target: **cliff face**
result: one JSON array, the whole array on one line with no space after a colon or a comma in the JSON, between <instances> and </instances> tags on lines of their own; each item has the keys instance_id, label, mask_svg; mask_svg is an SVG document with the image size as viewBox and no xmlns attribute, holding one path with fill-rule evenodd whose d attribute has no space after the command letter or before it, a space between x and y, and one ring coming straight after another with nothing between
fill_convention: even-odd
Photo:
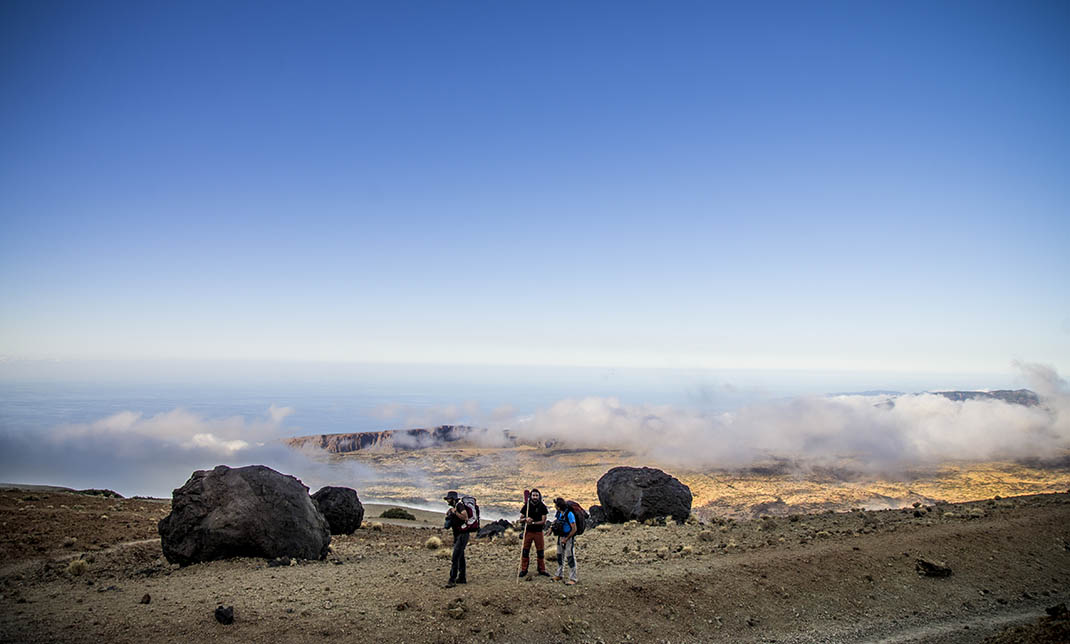
<instances>
[{"instance_id":1,"label":"cliff face","mask_svg":"<svg viewBox=\"0 0 1070 644\"><path fill-rule=\"evenodd\" d=\"M383 431L316 435L289 438L286 442L289 447L300 448L309 447L322 449L331 453L344 453L376 448L389 449L417 449L437 446L470 438L474 438L486 432L462 425L444 425L429 429L387 430Z\"/></svg>"}]
</instances>

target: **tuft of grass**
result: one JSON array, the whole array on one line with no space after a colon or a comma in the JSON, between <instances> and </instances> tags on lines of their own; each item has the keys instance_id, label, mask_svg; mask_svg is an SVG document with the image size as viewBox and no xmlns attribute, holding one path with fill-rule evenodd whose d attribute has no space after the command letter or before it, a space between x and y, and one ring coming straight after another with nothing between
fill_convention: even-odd
<instances>
[{"instance_id":1,"label":"tuft of grass","mask_svg":"<svg viewBox=\"0 0 1070 644\"><path fill-rule=\"evenodd\" d=\"M443 544L441 539L436 536L432 536L427 539L425 543L425 547L431 550L437 550L441 548Z\"/></svg>"},{"instance_id":2,"label":"tuft of grass","mask_svg":"<svg viewBox=\"0 0 1070 644\"><path fill-rule=\"evenodd\" d=\"M436 551L436 556L441 559L452 559L452 553L450 549L443 548Z\"/></svg>"},{"instance_id":3,"label":"tuft of grass","mask_svg":"<svg viewBox=\"0 0 1070 644\"><path fill-rule=\"evenodd\" d=\"M549 560L556 561L557 555L557 549L556 545L552 545L544 549L544 556L546 560L551 561Z\"/></svg>"},{"instance_id":4,"label":"tuft of grass","mask_svg":"<svg viewBox=\"0 0 1070 644\"><path fill-rule=\"evenodd\" d=\"M66 569L68 574L75 576L80 576L88 571L88 563L82 559L75 559L69 563Z\"/></svg>"},{"instance_id":5,"label":"tuft of grass","mask_svg":"<svg viewBox=\"0 0 1070 644\"><path fill-rule=\"evenodd\" d=\"M604 524L600 524L594 529L597 531L603 532L607 532L611 530L611 526L609 524L603 523Z\"/></svg>"},{"instance_id":6,"label":"tuft of grass","mask_svg":"<svg viewBox=\"0 0 1070 644\"><path fill-rule=\"evenodd\" d=\"M505 544L510 545L514 545L519 543L519 539L518 535L515 531L511 529L507 529L502 536Z\"/></svg>"},{"instance_id":7,"label":"tuft of grass","mask_svg":"<svg viewBox=\"0 0 1070 644\"><path fill-rule=\"evenodd\" d=\"M63 547L67 548L71 548L76 544L77 540L75 537L67 536L62 543Z\"/></svg>"},{"instance_id":8,"label":"tuft of grass","mask_svg":"<svg viewBox=\"0 0 1070 644\"><path fill-rule=\"evenodd\" d=\"M380 522L372 522L367 525L373 531L383 531L383 524Z\"/></svg>"},{"instance_id":9,"label":"tuft of grass","mask_svg":"<svg viewBox=\"0 0 1070 644\"><path fill-rule=\"evenodd\" d=\"M715 540L715 535L712 531L708 530L701 530L698 535L698 540L708 542Z\"/></svg>"}]
</instances>

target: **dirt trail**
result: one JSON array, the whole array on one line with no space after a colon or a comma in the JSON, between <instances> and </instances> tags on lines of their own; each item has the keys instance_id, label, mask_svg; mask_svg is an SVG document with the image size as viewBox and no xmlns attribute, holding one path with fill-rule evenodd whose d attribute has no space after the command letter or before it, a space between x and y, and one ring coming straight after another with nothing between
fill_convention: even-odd
<instances>
[{"instance_id":1,"label":"dirt trail","mask_svg":"<svg viewBox=\"0 0 1070 644\"><path fill-rule=\"evenodd\" d=\"M237 559L177 568L162 560L158 540L136 533L88 552L59 546L42 557L23 557L0 575L5 610L0 614L0 641L118 642L215 640L241 642L300 642L318 639L424 642L631 642L972 642L999 628L1041 615L1047 606L1070 600L1070 495L1059 494L927 508L851 513L687 526L612 526L591 531L577 545L581 583L571 589L542 577L516 584L516 544L475 542L469 549L470 584L445 590L448 551L425 549L424 540L440 530L389 525L335 538L327 560L270 569L263 560ZM944 561L955 571L947 578L920 577L914 570L917 558ZM95 511L64 515L71 523L50 528L56 534L87 532ZM229 627L216 623L211 613L218 604L233 605L237 621ZM67 562L74 553L87 556L89 571L81 577L66 573ZM133 518L128 522L138 530L146 524Z\"/></svg>"}]
</instances>

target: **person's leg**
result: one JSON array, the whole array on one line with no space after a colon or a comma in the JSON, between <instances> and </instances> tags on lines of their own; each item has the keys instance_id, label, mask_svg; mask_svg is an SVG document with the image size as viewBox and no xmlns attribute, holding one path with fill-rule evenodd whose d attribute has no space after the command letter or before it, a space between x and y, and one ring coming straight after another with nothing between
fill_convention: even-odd
<instances>
[{"instance_id":1,"label":"person's leg","mask_svg":"<svg viewBox=\"0 0 1070 644\"><path fill-rule=\"evenodd\" d=\"M562 579L564 570L563 566L564 558L564 548L560 536L557 541L557 561L558 565L554 580L558 580Z\"/></svg>"},{"instance_id":2,"label":"person's leg","mask_svg":"<svg viewBox=\"0 0 1070 644\"><path fill-rule=\"evenodd\" d=\"M544 555L544 534L539 530L538 532L533 533L533 540L535 545L537 558L537 569L540 574L547 574L546 569Z\"/></svg>"},{"instance_id":3,"label":"person's leg","mask_svg":"<svg viewBox=\"0 0 1070 644\"><path fill-rule=\"evenodd\" d=\"M577 562L575 556L575 538L569 540L567 552L567 560L570 570L569 579L573 582L578 581L577 566Z\"/></svg>"},{"instance_id":4,"label":"person's leg","mask_svg":"<svg viewBox=\"0 0 1070 644\"><path fill-rule=\"evenodd\" d=\"M459 568L458 572L457 583L467 583L466 574L466 566L465 549L469 540L469 533L461 533L460 538L461 543L460 547Z\"/></svg>"},{"instance_id":5,"label":"person's leg","mask_svg":"<svg viewBox=\"0 0 1070 644\"><path fill-rule=\"evenodd\" d=\"M527 573L529 566L529 560L530 548L535 538L535 532L525 532L523 542L520 575L522 576ZM537 553L542 551L537 549Z\"/></svg>"},{"instance_id":6,"label":"person's leg","mask_svg":"<svg viewBox=\"0 0 1070 644\"><path fill-rule=\"evenodd\" d=\"M467 536L463 534L459 534L454 537L449 582L454 584L458 577L460 566L460 562L463 557L462 537Z\"/></svg>"}]
</instances>

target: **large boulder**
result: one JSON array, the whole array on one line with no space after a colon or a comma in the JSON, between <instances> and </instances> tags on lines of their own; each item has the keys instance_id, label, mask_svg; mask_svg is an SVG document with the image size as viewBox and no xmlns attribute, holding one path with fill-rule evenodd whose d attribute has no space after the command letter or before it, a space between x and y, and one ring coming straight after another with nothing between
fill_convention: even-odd
<instances>
[{"instance_id":1,"label":"large boulder","mask_svg":"<svg viewBox=\"0 0 1070 644\"><path fill-rule=\"evenodd\" d=\"M642 521L669 516L679 522L685 521L690 514L692 498L690 489L674 477L658 469L651 468L617 467L610 470L600 478L597 484L597 494L607 522L620 523L632 520Z\"/></svg>"},{"instance_id":2,"label":"large boulder","mask_svg":"<svg viewBox=\"0 0 1070 644\"><path fill-rule=\"evenodd\" d=\"M364 516L364 509L355 489L343 487L325 486L312 495L312 499L320 511L328 521L331 534L351 534L360 527Z\"/></svg>"},{"instance_id":3,"label":"large boulder","mask_svg":"<svg viewBox=\"0 0 1070 644\"><path fill-rule=\"evenodd\" d=\"M183 565L238 556L276 558L323 559L326 555L331 538L327 521L314 503L300 480L260 465L235 468L220 465L210 471L197 470L181 488L173 490L172 511L158 525L163 553L169 562Z\"/></svg>"}]
</instances>

